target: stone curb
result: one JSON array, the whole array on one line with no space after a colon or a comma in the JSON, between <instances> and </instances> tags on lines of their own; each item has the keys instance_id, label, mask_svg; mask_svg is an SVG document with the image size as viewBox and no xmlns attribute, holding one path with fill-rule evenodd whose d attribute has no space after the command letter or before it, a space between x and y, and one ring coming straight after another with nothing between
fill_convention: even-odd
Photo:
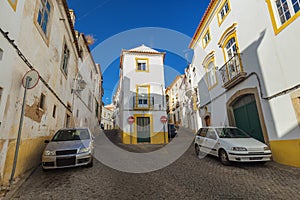
<instances>
[{"instance_id":1,"label":"stone curb","mask_svg":"<svg viewBox=\"0 0 300 200\"><path fill-rule=\"evenodd\" d=\"M5 196L0 198L0 200L8 200L12 199L12 198L19 189L28 179L36 170L39 166L38 164L38 166L33 168L29 170L24 174L20 177L16 177L20 179L16 182L14 181L10 188L10 189L6 194Z\"/></svg>"}]
</instances>

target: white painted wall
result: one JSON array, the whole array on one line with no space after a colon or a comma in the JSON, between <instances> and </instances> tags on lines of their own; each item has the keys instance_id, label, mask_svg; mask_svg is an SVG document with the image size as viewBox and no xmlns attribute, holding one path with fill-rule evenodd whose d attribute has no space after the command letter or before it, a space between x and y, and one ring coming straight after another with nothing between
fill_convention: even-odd
<instances>
[{"instance_id":1,"label":"white painted wall","mask_svg":"<svg viewBox=\"0 0 300 200\"><path fill-rule=\"evenodd\" d=\"M217 44L221 36L227 28L236 22L237 26L236 30L239 49L242 54L242 60L245 71L249 74L253 72L257 73L261 79L262 91L264 97L270 96L284 90L299 84L299 74L294 72L299 71L298 66L299 66L297 58L299 54L300 44L299 42L300 22L298 18L277 35L274 32L266 1L252 0L246 0L242 1L234 0L230 0L231 6L231 10L220 27L218 24L216 14L212 14L210 19L204 30L209 26L211 35L211 41L205 49L202 48L202 32L194 49L195 51L192 65L196 66L200 74L203 74L202 78L205 78L202 63L207 54L215 49L215 54L216 66L221 67L225 64L224 58L222 50ZM261 100L262 107L268 134L270 140L291 139L299 138L299 128L295 114L294 108L292 107L290 95L287 94L269 101ZM226 110L222 109L232 94L241 89L252 87L259 87L257 79L253 76L246 81L228 91L220 98L214 101L209 107L212 111L212 118L211 120L213 125L218 125L223 122L228 122ZM217 72L218 80L218 86L209 91L209 94L212 99L226 91L222 87L221 74ZM207 101L206 97L200 99L202 105ZM202 83L200 91L207 91Z\"/></svg>"},{"instance_id":2,"label":"white painted wall","mask_svg":"<svg viewBox=\"0 0 300 200\"><path fill-rule=\"evenodd\" d=\"M120 128L125 132L130 132L130 127L127 122L127 118L136 114L151 114L153 121L153 132L162 132L162 124L160 121L160 116L166 116L166 102L164 92L165 88L164 79L164 69L163 54L151 54L142 52L140 53L132 52L128 51L123 53L121 82L122 82L120 98L120 104L122 104L123 108L120 105L120 112L122 120ZM150 111L133 111L133 99L136 95L136 85L146 85L150 84L150 95L154 97L154 109ZM149 58L149 72L136 72L136 58Z\"/></svg>"}]
</instances>

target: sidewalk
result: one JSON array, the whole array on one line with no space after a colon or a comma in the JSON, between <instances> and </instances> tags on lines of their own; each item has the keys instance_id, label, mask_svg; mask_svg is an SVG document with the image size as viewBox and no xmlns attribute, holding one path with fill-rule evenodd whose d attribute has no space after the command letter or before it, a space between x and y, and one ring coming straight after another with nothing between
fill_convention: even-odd
<instances>
[{"instance_id":1,"label":"sidewalk","mask_svg":"<svg viewBox=\"0 0 300 200\"><path fill-rule=\"evenodd\" d=\"M28 179L35 171L39 166L38 166L29 170L22 175L18 177L15 179L9 189L8 186L0 189L3 189L0 192L0 200L10 200L13 196L18 190Z\"/></svg>"}]
</instances>

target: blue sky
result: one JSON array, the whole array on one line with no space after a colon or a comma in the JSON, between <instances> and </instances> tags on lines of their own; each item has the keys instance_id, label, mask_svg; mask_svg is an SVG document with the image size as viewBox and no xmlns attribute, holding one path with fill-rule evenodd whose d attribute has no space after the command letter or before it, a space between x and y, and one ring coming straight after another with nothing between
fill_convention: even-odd
<instances>
[{"instance_id":1,"label":"blue sky","mask_svg":"<svg viewBox=\"0 0 300 200\"><path fill-rule=\"evenodd\" d=\"M160 51L166 52L165 65L165 75L166 87L170 84L177 74L184 74L184 69L191 60L192 56L192 52L188 49L189 42L193 35L210 0L189 0L185 1L179 0L168 1L164 0L127 0L88 0L84 1L80 0L68 0L69 8L73 9L76 15L75 29L87 35L92 35L96 40L94 45L90 46L96 63L100 64L104 79L103 87L105 91L103 101L105 104L109 104L112 99L113 91L117 84L119 77L119 57L122 49L130 49L140 45L144 44Z\"/></svg>"}]
</instances>

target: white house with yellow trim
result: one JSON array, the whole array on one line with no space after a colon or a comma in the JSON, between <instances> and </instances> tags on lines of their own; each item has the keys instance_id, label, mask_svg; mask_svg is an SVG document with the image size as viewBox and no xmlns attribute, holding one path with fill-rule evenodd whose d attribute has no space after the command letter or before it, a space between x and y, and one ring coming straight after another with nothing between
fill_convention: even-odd
<instances>
[{"instance_id":1,"label":"white house with yellow trim","mask_svg":"<svg viewBox=\"0 0 300 200\"><path fill-rule=\"evenodd\" d=\"M166 111L166 103L164 91L165 91L164 68L164 61L165 53L159 52L144 45L128 50L122 50L120 61L120 79L118 93L118 106L119 119L118 123L122 132L122 141L126 144L135 144L143 142L154 144L160 144L168 142L167 126L164 127L164 125L160 120L161 116L167 116ZM132 125L128 122L128 117L133 117L134 121Z\"/></svg>"},{"instance_id":2,"label":"white house with yellow trim","mask_svg":"<svg viewBox=\"0 0 300 200\"><path fill-rule=\"evenodd\" d=\"M113 113L114 112L109 105L107 106L102 106L102 110L101 123L103 126L104 130L112 130L114 128Z\"/></svg>"},{"instance_id":3,"label":"white house with yellow trim","mask_svg":"<svg viewBox=\"0 0 300 200\"><path fill-rule=\"evenodd\" d=\"M199 112L199 98L200 100L199 94L198 83L202 77L201 74L197 68L197 67L192 64L189 64L185 69L185 91L184 96L183 117L184 121L183 126L187 127L195 132L201 127L202 127L202 124Z\"/></svg>"},{"instance_id":4,"label":"white house with yellow trim","mask_svg":"<svg viewBox=\"0 0 300 200\"><path fill-rule=\"evenodd\" d=\"M183 109L185 87L184 82L184 75L180 75L176 76L172 83L168 86L166 90L167 108L168 119L169 123L174 124L177 126L182 126L183 114L183 112L182 107Z\"/></svg>"},{"instance_id":5,"label":"white house with yellow trim","mask_svg":"<svg viewBox=\"0 0 300 200\"><path fill-rule=\"evenodd\" d=\"M252 136L264 142L270 146L273 154L273 159L277 162L293 166L300 167L300 82L299 71L300 27L300 2L296 0L267 0L263 1L243 0L212 0L203 16L191 42L190 47L195 51L192 63L203 77L198 83L200 98L199 109L203 125L231 125L240 127L246 131Z\"/></svg>"}]
</instances>

